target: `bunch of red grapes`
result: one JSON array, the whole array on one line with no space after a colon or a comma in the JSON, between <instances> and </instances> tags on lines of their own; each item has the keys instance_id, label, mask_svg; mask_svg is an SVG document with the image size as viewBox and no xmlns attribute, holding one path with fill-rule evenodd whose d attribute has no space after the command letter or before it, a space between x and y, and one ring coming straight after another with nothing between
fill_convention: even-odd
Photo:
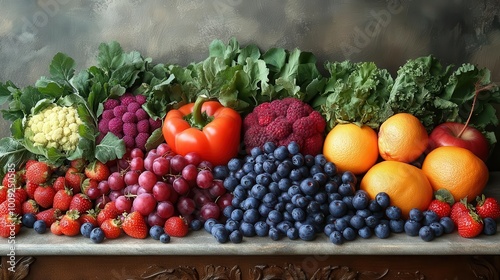
<instances>
[{"instance_id":1,"label":"bunch of red grapes","mask_svg":"<svg viewBox=\"0 0 500 280\"><path fill-rule=\"evenodd\" d=\"M180 215L188 222L195 220L203 222L211 218L218 219L222 216L222 212L225 207L231 204L233 196L225 188L222 180L214 178L213 171L213 164L204 160L196 153L189 153L184 156L174 153L166 143L162 143L155 149L151 150L145 154L140 148L132 149L129 154L118 162L119 170L111 173L107 180L100 182L100 190L109 188L109 199L114 201L118 211L125 212L137 211L147 218L149 226L158 225L162 226L169 217L176 215Z\"/></svg>"}]
</instances>

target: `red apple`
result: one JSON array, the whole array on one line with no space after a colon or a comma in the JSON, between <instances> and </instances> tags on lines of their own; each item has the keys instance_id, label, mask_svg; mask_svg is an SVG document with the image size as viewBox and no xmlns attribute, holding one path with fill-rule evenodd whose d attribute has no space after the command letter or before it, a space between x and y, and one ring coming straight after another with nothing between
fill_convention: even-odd
<instances>
[{"instance_id":1,"label":"red apple","mask_svg":"<svg viewBox=\"0 0 500 280\"><path fill-rule=\"evenodd\" d=\"M489 155L489 143L485 136L477 129L467 125L464 130L464 123L452 122L446 122L435 127L429 136L429 145L430 151L441 146L455 146L464 148L469 150L484 161L486 161Z\"/></svg>"}]
</instances>

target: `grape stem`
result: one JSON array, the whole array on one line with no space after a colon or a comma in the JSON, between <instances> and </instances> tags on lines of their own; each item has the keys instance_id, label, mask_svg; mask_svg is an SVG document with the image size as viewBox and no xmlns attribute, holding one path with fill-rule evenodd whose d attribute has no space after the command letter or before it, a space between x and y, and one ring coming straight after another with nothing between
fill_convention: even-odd
<instances>
[{"instance_id":1,"label":"grape stem","mask_svg":"<svg viewBox=\"0 0 500 280\"><path fill-rule=\"evenodd\" d=\"M475 88L474 96L471 109L467 120L459 134L458 133L457 138L460 138L466 129L467 128L472 116L475 106L477 98L480 92L490 90L497 85L493 84L495 83L491 83L487 85L481 87L480 88L478 83L476 83Z\"/></svg>"}]
</instances>

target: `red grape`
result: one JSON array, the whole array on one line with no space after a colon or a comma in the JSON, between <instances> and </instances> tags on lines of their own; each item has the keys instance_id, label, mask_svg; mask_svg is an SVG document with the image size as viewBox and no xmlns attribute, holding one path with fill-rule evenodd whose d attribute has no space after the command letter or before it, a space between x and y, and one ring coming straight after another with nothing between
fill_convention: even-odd
<instances>
[{"instance_id":1,"label":"red grape","mask_svg":"<svg viewBox=\"0 0 500 280\"><path fill-rule=\"evenodd\" d=\"M173 215L175 211L175 208L172 202L168 201L161 201L160 203L159 201L156 207L156 213L162 218L167 219Z\"/></svg>"},{"instance_id":2,"label":"red grape","mask_svg":"<svg viewBox=\"0 0 500 280\"><path fill-rule=\"evenodd\" d=\"M157 203L152 194L148 193L143 193L139 195L133 200L133 208L134 210L139 212L141 215L146 216L153 212L156 207Z\"/></svg>"},{"instance_id":3,"label":"red grape","mask_svg":"<svg viewBox=\"0 0 500 280\"><path fill-rule=\"evenodd\" d=\"M98 184L97 188L101 191L101 194L105 194L105 195L109 194L110 190L110 188L109 184L107 180L103 180L105 181L100 181Z\"/></svg>"},{"instance_id":4,"label":"red grape","mask_svg":"<svg viewBox=\"0 0 500 280\"><path fill-rule=\"evenodd\" d=\"M109 187L111 190L120 190L124 188L125 186L124 178L123 178L119 172L114 172L108 177L108 181Z\"/></svg>"},{"instance_id":5,"label":"red grape","mask_svg":"<svg viewBox=\"0 0 500 280\"><path fill-rule=\"evenodd\" d=\"M202 162L202 158L201 157L198 153L194 152L189 152L184 156L187 161L188 164L192 164L196 166L197 166Z\"/></svg>"},{"instance_id":6,"label":"red grape","mask_svg":"<svg viewBox=\"0 0 500 280\"><path fill-rule=\"evenodd\" d=\"M181 215L185 216L190 215L194 212L195 208L195 203L193 199L184 196L179 198L176 205L177 209Z\"/></svg>"},{"instance_id":7,"label":"red grape","mask_svg":"<svg viewBox=\"0 0 500 280\"><path fill-rule=\"evenodd\" d=\"M130 213L130 212L132 205L133 200L130 198L124 195L120 195L122 196L117 197L115 201L115 205L117 210L121 213L125 212Z\"/></svg>"},{"instance_id":8,"label":"red grape","mask_svg":"<svg viewBox=\"0 0 500 280\"><path fill-rule=\"evenodd\" d=\"M220 196L217 200L217 204L221 210L228 206L232 205L232 202L233 196L231 193L227 192L224 195Z\"/></svg>"},{"instance_id":9,"label":"red grape","mask_svg":"<svg viewBox=\"0 0 500 280\"><path fill-rule=\"evenodd\" d=\"M199 170L200 169L213 170L214 167L212 163L208 161L204 160L205 161L201 161L198 165Z\"/></svg>"},{"instance_id":10,"label":"red grape","mask_svg":"<svg viewBox=\"0 0 500 280\"><path fill-rule=\"evenodd\" d=\"M103 209L106 204L112 200L107 196L105 195L100 195L95 201L95 205L96 205L101 209Z\"/></svg>"},{"instance_id":11,"label":"red grape","mask_svg":"<svg viewBox=\"0 0 500 280\"><path fill-rule=\"evenodd\" d=\"M172 152L171 148L168 144L164 143L161 143L156 149L156 153L161 156L167 155L167 154Z\"/></svg>"},{"instance_id":12,"label":"red grape","mask_svg":"<svg viewBox=\"0 0 500 280\"><path fill-rule=\"evenodd\" d=\"M175 179L172 184L173 188L178 194L183 195L187 194L189 192L190 188L190 187L187 181L182 177L179 177Z\"/></svg>"},{"instance_id":13,"label":"red grape","mask_svg":"<svg viewBox=\"0 0 500 280\"><path fill-rule=\"evenodd\" d=\"M208 190L211 196L215 198L216 198L226 193L226 190L223 184L223 181L221 180L214 180L211 187Z\"/></svg>"},{"instance_id":14,"label":"red grape","mask_svg":"<svg viewBox=\"0 0 500 280\"><path fill-rule=\"evenodd\" d=\"M198 186L199 187L203 189L207 189L211 187L213 182L213 175L211 171L207 169L205 169L200 171L199 171L196 179L196 183Z\"/></svg>"},{"instance_id":15,"label":"red grape","mask_svg":"<svg viewBox=\"0 0 500 280\"><path fill-rule=\"evenodd\" d=\"M149 192L150 192L157 181L157 177L152 171L146 170L147 171L143 171L139 176L138 180L138 184Z\"/></svg>"},{"instance_id":16,"label":"red grape","mask_svg":"<svg viewBox=\"0 0 500 280\"><path fill-rule=\"evenodd\" d=\"M114 201L118 197L122 195L123 195L123 190L118 190L120 191L111 191L108 196L110 200Z\"/></svg>"},{"instance_id":17,"label":"red grape","mask_svg":"<svg viewBox=\"0 0 500 280\"><path fill-rule=\"evenodd\" d=\"M132 158L141 157L139 158L144 158L144 151L143 153L142 149L138 148L135 148L130 151L130 157Z\"/></svg>"},{"instance_id":18,"label":"red grape","mask_svg":"<svg viewBox=\"0 0 500 280\"><path fill-rule=\"evenodd\" d=\"M165 223L166 219L163 218L159 216L156 212L153 212L149 214L147 218L148 225L151 227L155 225L161 226L163 227Z\"/></svg>"},{"instance_id":19,"label":"red grape","mask_svg":"<svg viewBox=\"0 0 500 280\"><path fill-rule=\"evenodd\" d=\"M165 158L161 157L158 157L153 161L152 170L155 174L159 176L163 176L169 173L170 169L170 161Z\"/></svg>"},{"instance_id":20,"label":"red grape","mask_svg":"<svg viewBox=\"0 0 500 280\"><path fill-rule=\"evenodd\" d=\"M149 153L144 160L144 169L151 171L152 171L153 161L159 157L158 155Z\"/></svg>"},{"instance_id":21,"label":"red grape","mask_svg":"<svg viewBox=\"0 0 500 280\"><path fill-rule=\"evenodd\" d=\"M98 198L101 194L101 191L96 187L92 186L92 187L87 188L85 193L89 198L93 200Z\"/></svg>"},{"instance_id":22,"label":"red grape","mask_svg":"<svg viewBox=\"0 0 500 280\"><path fill-rule=\"evenodd\" d=\"M181 173L183 178L189 182L196 182L196 178L198 174L198 170L196 165L192 164L188 164L183 168Z\"/></svg>"},{"instance_id":23,"label":"red grape","mask_svg":"<svg viewBox=\"0 0 500 280\"><path fill-rule=\"evenodd\" d=\"M129 164L130 168L130 170L135 171L140 171L144 170L144 159L141 157L135 157L131 159Z\"/></svg>"},{"instance_id":24,"label":"red grape","mask_svg":"<svg viewBox=\"0 0 500 280\"><path fill-rule=\"evenodd\" d=\"M140 174L140 172L139 171L135 171L129 170L131 171L127 171L124 176L124 181L126 185L130 186L138 183L138 178Z\"/></svg>"},{"instance_id":25,"label":"red grape","mask_svg":"<svg viewBox=\"0 0 500 280\"><path fill-rule=\"evenodd\" d=\"M171 186L170 186L166 183L162 181L158 181L153 187L152 189L152 193L156 200L159 201L166 201L170 198L171 192Z\"/></svg>"},{"instance_id":26,"label":"red grape","mask_svg":"<svg viewBox=\"0 0 500 280\"><path fill-rule=\"evenodd\" d=\"M170 165L173 172L177 174L181 172L184 167L188 164L187 160L181 155L174 155L170 160Z\"/></svg>"},{"instance_id":27,"label":"red grape","mask_svg":"<svg viewBox=\"0 0 500 280\"><path fill-rule=\"evenodd\" d=\"M203 220L207 220L211 218L212 218L217 220L219 217L221 212L219 206L214 202L209 202L207 203L201 207L200 212L200 216Z\"/></svg>"}]
</instances>

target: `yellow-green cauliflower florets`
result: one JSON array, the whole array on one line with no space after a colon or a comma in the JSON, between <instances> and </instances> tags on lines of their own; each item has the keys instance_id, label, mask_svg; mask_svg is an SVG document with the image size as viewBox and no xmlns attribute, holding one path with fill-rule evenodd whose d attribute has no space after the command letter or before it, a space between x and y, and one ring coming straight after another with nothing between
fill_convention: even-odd
<instances>
[{"instance_id":1,"label":"yellow-green cauliflower florets","mask_svg":"<svg viewBox=\"0 0 500 280\"><path fill-rule=\"evenodd\" d=\"M79 136L78 127L82 122L75 108L53 105L43 110L39 113L29 118L26 128L26 134L33 143L38 146L42 146L46 148L55 148L62 151L69 152L75 150L79 141Z\"/></svg>"}]
</instances>

